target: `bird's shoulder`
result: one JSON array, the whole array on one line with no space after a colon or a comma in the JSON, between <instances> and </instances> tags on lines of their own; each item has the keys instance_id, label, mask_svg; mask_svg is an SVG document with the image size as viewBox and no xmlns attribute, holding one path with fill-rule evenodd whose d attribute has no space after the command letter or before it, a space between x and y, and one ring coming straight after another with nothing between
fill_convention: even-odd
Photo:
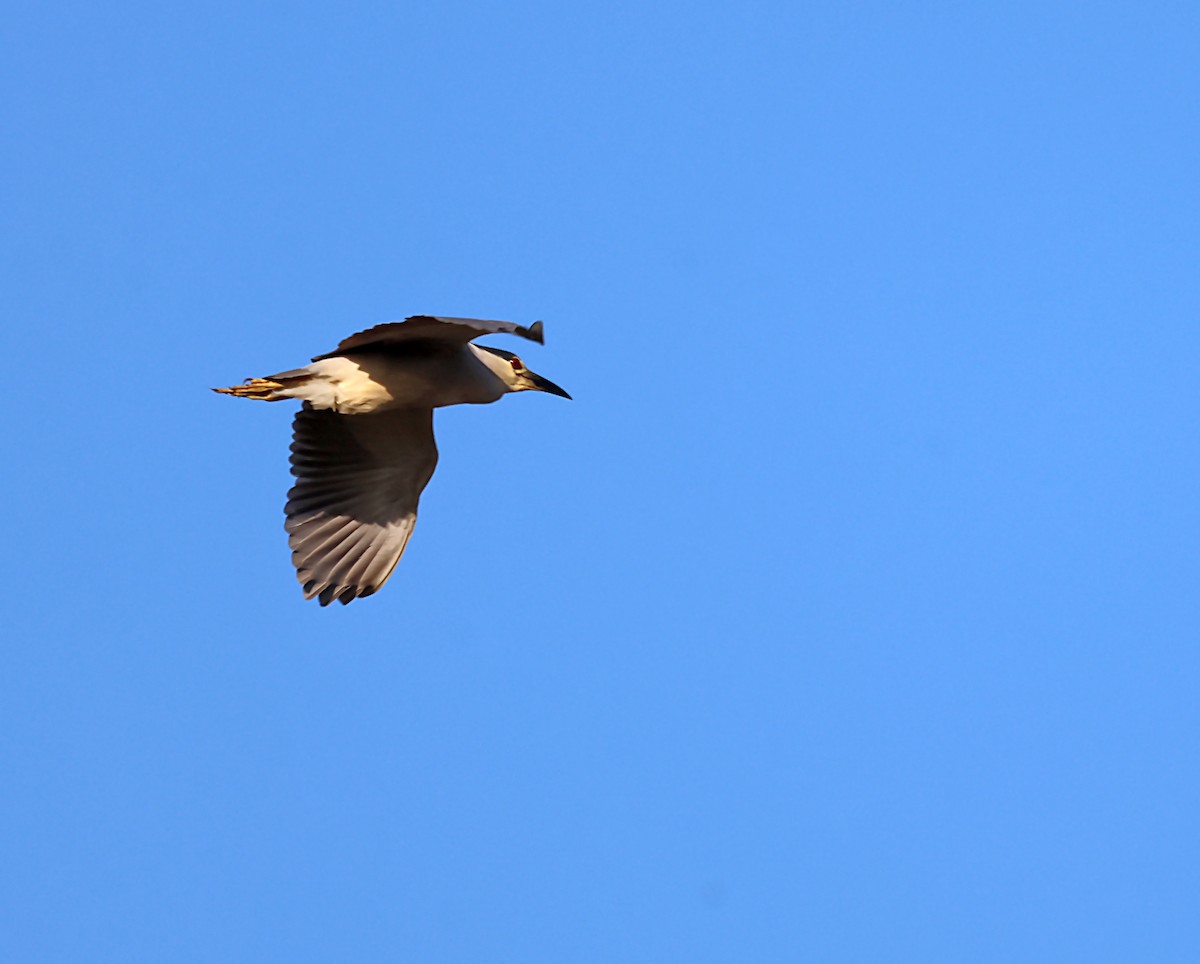
<instances>
[{"instance_id":1,"label":"bird's shoulder","mask_svg":"<svg viewBox=\"0 0 1200 964\"><path fill-rule=\"evenodd\" d=\"M360 351L386 351L402 347L415 350L423 346L427 350L435 351L441 348L460 348L475 338L488 334L511 334L543 344L543 329L540 320L527 327L507 321L416 315L399 322L383 323L356 333L341 341L334 351L313 357L314 361Z\"/></svg>"}]
</instances>

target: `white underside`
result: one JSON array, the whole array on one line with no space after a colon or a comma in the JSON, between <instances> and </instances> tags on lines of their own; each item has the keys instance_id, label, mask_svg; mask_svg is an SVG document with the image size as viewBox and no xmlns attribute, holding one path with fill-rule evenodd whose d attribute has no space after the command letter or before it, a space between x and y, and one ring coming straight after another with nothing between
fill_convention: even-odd
<instances>
[{"instance_id":1,"label":"white underside","mask_svg":"<svg viewBox=\"0 0 1200 964\"><path fill-rule=\"evenodd\" d=\"M305 367L314 377L309 381L280 390L277 395L306 401L318 409L330 409L343 414L364 414L398 407L417 407L434 408L454 404L494 402L509 389L493 374L489 364L480 361L474 346L467 346L461 355L431 358L399 358L383 355L363 355L322 359Z\"/></svg>"}]
</instances>

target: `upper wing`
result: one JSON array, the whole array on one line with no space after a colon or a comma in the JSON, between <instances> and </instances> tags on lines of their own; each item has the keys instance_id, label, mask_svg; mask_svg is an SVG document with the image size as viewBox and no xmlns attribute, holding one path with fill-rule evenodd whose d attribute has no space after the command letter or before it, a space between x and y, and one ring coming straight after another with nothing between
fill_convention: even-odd
<instances>
[{"instance_id":1,"label":"upper wing","mask_svg":"<svg viewBox=\"0 0 1200 964\"><path fill-rule=\"evenodd\" d=\"M290 461L297 480L288 495L285 526L293 553L293 561L306 598L318 597L322 607L337 599L344 604L377 591L387 579L402 555L415 523L419 496L433 474L437 459L430 409L401 409L362 415L343 415L327 410L314 410L307 404L295 415Z\"/></svg>"},{"instance_id":2,"label":"upper wing","mask_svg":"<svg viewBox=\"0 0 1200 964\"><path fill-rule=\"evenodd\" d=\"M417 341L443 342L451 345L464 344L482 335L499 333L512 334L540 343L544 343L542 322L538 321L528 327L505 321L440 317L420 315L411 317L401 322L385 323L355 334L341 341L335 351L314 357L314 361L336 356L358 349Z\"/></svg>"}]
</instances>

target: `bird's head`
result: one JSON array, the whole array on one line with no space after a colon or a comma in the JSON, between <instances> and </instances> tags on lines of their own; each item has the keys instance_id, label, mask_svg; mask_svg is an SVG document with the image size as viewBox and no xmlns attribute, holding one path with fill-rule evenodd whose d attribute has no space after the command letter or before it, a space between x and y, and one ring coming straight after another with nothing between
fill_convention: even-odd
<instances>
[{"instance_id":1,"label":"bird's head","mask_svg":"<svg viewBox=\"0 0 1200 964\"><path fill-rule=\"evenodd\" d=\"M513 353L489 346L475 346L482 349L485 354L480 357L491 371L499 378L509 392L532 390L541 391L571 399L567 392L551 381L529 370L518 356Z\"/></svg>"}]
</instances>

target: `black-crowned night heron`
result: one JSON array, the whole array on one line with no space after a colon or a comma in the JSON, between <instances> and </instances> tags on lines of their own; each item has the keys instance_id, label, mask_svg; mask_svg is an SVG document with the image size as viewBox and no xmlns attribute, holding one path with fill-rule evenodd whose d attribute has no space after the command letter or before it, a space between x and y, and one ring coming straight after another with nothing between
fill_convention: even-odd
<instances>
[{"instance_id":1,"label":"black-crowned night heron","mask_svg":"<svg viewBox=\"0 0 1200 964\"><path fill-rule=\"evenodd\" d=\"M432 475L438 458L432 427L432 409L453 404L494 402L509 392L535 390L571 398L562 388L527 369L519 357L501 349L470 344L478 336L505 332L543 344L541 321L527 328L510 322L426 316L416 316L359 332L342 341L335 351L314 357L311 365L213 391L267 401L298 399L304 403L294 420L290 462L296 480L284 509L293 561L306 598L317 597L323 607L336 599L343 604L378 591L398 563L414 527L419 497Z\"/></svg>"}]
</instances>

